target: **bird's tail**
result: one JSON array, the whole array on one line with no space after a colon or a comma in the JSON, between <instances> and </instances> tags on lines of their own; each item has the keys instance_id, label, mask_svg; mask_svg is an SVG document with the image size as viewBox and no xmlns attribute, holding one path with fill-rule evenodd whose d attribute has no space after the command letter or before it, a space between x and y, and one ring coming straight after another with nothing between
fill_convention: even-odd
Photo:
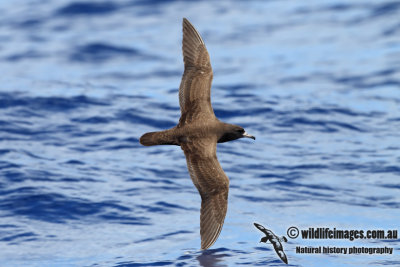
<instances>
[{"instance_id":1,"label":"bird's tail","mask_svg":"<svg viewBox=\"0 0 400 267\"><path fill-rule=\"evenodd\" d=\"M162 145L178 145L178 144L175 137L174 136L171 132L171 130L164 130L166 131L152 132L146 133L140 137L140 143L145 146Z\"/></svg>"}]
</instances>

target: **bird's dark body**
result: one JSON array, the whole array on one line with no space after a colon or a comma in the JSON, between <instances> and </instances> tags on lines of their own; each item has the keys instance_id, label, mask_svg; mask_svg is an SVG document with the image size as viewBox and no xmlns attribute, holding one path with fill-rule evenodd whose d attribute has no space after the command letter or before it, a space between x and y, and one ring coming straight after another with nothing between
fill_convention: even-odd
<instances>
[{"instance_id":1,"label":"bird's dark body","mask_svg":"<svg viewBox=\"0 0 400 267\"><path fill-rule=\"evenodd\" d=\"M176 145L180 146L194 141L198 139L211 139L216 140L217 143L221 143L235 140L243 137L243 128L232 124L223 123L216 119L212 121L197 122L191 125L177 126L164 131L145 133L140 139L140 143L146 146L157 145Z\"/></svg>"},{"instance_id":2,"label":"bird's dark body","mask_svg":"<svg viewBox=\"0 0 400 267\"><path fill-rule=\"evenodd\" d=\"M145 146L160 145L176 145L180 146L185 155L190 176L202 199L200 221L201 249L207 249L216 241L221 231L227 211L227 203L229 187L229 180L218 161L216 153L216 144L230 141L245 137L255 139L255 137L247 134L242 127L222 122L217 119L211 105L210 94L213 75L209 55L202 38L188 20L183 19L183 37L182 46L184 65L184 71L179 90L179 100L181 115L177 126L163 131L146 133L140 139L140 143Z\"/></svg>"}]
</instances>

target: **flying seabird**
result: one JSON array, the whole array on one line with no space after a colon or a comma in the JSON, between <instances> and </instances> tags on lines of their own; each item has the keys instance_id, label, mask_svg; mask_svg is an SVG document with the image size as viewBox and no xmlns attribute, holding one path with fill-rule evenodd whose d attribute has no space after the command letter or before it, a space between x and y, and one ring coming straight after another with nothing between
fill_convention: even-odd
<instances>
[{"instance_id":1,"label":"flying seabird","mask_svg":"<svg viewBox=\"0 0 400 267\"><path fill-rule=\"evenodd\" d=\"M258 229L263 232L266 236L261 238L260 242L264 242L265 243L268 241L270 241L274 248L277 254L284 263L288 264L288 261L286 256L283 250L283 246L282 246L281 242L287 242L287 239L284 235L280 238L274 234L271 230L267 229L261 225L256 223L254 223L257 229Z\"/></svg>"},{"instance_id":2,"label":"flying seabird","mask_svg":"<svg viewBox=\"0 0 400 267\"><path fill-rule=\"evenodd\" d=\"M229 180L218 161L216 154L217 143L222 143L245 137L255 139L255 137L247 134L241 126L221 122L215 116L210 99L210 93L213 74L208 52L201 36L190 22L184 17L183 22L183 35L182 46L184 66L184 71L179 90L179 100L181 115L177 126L163 131L146 133L140 139L140 143L145 146L160 145L176 145L180 146L185 155L190 176L202 199L200 219L201 248L206 249L213 245L221 231L227 211L227 203L229 187Z\"/></svg>"}]
</instances>

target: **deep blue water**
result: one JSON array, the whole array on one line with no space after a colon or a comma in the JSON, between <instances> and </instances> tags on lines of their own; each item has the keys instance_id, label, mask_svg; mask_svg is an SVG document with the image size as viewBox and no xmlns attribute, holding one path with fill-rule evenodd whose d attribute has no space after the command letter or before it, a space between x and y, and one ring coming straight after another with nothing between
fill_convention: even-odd
<instances>
[{"instance_id":1,"label":"deep blue water","mask_svg":"<svg viewBox=\"0 0 400 267\"><path fill-rule=\"evenodd\" d=\"M283 236L291 225L299 228L322 227L349 229L400 229L400 1L220 1L92 1L19 0L0 3L0 266L284 266L269 244L258 243L262 235L252 224L257 222ZM210 250L200 252L199 223L200 198L188 175L184 155L178 146L142 147L137 140L143 133L173 127L180 117L177 92L183 68L181 49L181 17L187 17L202 34L210 54L214 71L212 98L215 113L221 120L245 127L257 140L241 140L218 145L218 158L231 181L228 214L220 237ZM290 266L400 266L400 240L304 240L297 238L283 244ZM344 247L394 247L394 255L305 255L296 253L296 246L316 246L321 245Z\"/></svg>"}]
</instances>

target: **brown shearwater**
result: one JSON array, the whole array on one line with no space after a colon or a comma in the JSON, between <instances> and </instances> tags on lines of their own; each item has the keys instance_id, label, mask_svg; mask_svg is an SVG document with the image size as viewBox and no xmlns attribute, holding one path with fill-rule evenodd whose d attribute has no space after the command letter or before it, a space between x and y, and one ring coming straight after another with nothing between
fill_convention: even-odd
<instances>
[{"instance_id":1,"label":"brown shearwater","mask_svg":"<svg viewBox=\"0 0 400 267\"><path fill-rule=\"evenodd\" d=\"M213 245L221 231L227 211L227 203L229 187L229 180L218 161L216 154L217 143L230 141L245 137L255 139L255 137L247 134L243 128L236 125L224 123L218 120L215 115L210 100L210 93L213 74L209 56L205 45L200 35L188 20L183 18L183 37L182 46L184 66L184 71L179 90L179 99L181 115L178 125L168 130L146 133L140 139L140 143L145 146L160 145L176 145L180 146L185 155L190 176L202 199L200 221L201 248L206 249Z\"/></svg>"}]
</instances>

